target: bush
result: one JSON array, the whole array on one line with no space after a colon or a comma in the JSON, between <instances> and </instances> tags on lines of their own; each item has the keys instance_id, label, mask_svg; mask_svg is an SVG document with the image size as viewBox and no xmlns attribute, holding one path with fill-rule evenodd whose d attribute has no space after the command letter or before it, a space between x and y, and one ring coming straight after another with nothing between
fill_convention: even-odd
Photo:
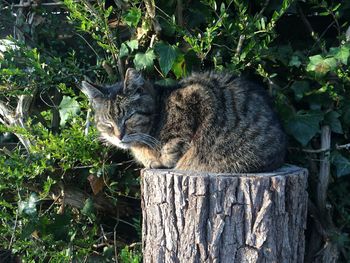
<instances>
[{"instance_id":1,"label":"bush","mask_svg":"<svg viewBox=\"0 0 350 263\"><path fill-rule=\"evenodd\" d=\"M0 142L2 150L0 156L0 208L1 232L0 248L10 256L17 255L26 262L51 262L95 260L111 262L118 257L120 262L140 262L140 217L138 179L138 169L123 152L104 146L99 142L91 120L88 102L77 87L85 77L100 83L111 83L122 79L126 68L131 66L143 71L145 75L166 85L184 77L193 71L214 69L219 71L226 70L263 82L273 99L289 137L288 162L307 167L310 173L310 223L307 234L308 242L306 259L327 262L327 258L349 261L350 204L346 196L349 191L350 157L349 151L350 105L350 41L349 17L350 3L329 1L243 1L239 0L221 1L208 0L196 1L156 1L148 0L118 1L86 0L80 1L64 0L64 5L43 1L33 4L1 2L0 35L2 39L0 49Z\"/></svg>"}]
</instances>

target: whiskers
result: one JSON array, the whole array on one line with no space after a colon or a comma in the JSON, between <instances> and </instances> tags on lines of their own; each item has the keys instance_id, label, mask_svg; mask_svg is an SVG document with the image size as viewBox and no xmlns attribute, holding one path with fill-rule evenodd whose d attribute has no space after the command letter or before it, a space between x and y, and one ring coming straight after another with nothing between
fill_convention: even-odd
<instances>
[{"instance_id":1,"label":"whiskers","mask_svg":"<svg viewBox=\"0 0 350 263\"><path fill-rule=\"evenodd\" d=\"M143 133L135 133L126 135L125 136L122 140L122 143L134 143L132 142L142 143L148 146L154 150L159 150L161 149L161 145L159 141L157 139L150 135Z\"/></svg>"}]
</instances>

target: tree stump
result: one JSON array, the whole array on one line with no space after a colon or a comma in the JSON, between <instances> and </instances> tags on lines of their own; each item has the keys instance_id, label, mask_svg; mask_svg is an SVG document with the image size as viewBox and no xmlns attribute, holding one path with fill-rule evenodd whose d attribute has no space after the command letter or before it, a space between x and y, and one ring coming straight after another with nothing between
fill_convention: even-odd
<instances>
[{"instance_id":1,"label":"tree stump","mask_svg":"<svg viewBox=\"0 0 350 263\"><path fill-rule=\"evenodd\" d=\"M307 183L307 170L294 166L287 166L272 173L250 174L216 174L189 172L173 170L157 170L145 169L142 173L142 198L143 220L142 237L144 262L178 262L182 263L203 262L232 263L255 262L279 263L288 262L303 262L304 254L304 230L306 225L307 203L308 196L306 191Z\"/></svg>"}]
</instances>

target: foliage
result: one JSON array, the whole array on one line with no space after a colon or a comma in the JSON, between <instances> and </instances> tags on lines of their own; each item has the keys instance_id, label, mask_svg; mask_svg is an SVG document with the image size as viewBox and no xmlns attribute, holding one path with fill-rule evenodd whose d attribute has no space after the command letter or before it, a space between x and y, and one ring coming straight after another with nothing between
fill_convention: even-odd
<instances>
[{"instance_id":1,"label":"foliage","mask_svg":"<svg viewBox=\"0 0 350 263\"><path fill-rule=\"evenodd\" d=\"M33 103L23 126L0 125L0 142L2 149L0 156L0 204L1 232L0 246L20 255L25 262L91 260L97 257L102 262L112 262L117 253L121 262L141 262L140 250L131 249L126 245L139 240L139 212L134 209L134 201L138 196L138 181L134 166L128 168L128 156L114 149L106 148L98 141L96 132L89 124L88 102L80 93L77 87L82 79L88 78L101 83L109 83L122 79L126 67L132 66L143 71L146 76L162 83L172 83L193 71L214 69L225 70L263 82L273 99L289 137L288 162L309 168L311 201L316 201L319 159L328 158L331 164L331 182L328 199L336 229L325 238L336 244L341 252L340 259L345 261L350 259L350 237L346 234L350 228L350 207L348 202L350 166L349 140L350 126L350 42L345 33L349 26L350 4L345 1L250 1L233 0L169 1L100 1L80 1L64 0L64 5L54 8L43 5L21 8L1 3L0 36L9 40L0 53L0 100L11 109L16 108L19 96L33 96ZM112 215L98 209L96 202L98 194L115 207L127 202L124 217ZM62 195L71 185L87 194L80 205L65 204ZM320 152L321 127L327 125L331 128L331 148ZM28 153L18 145L15 134L28 139L32 143ZM20 29L13 34L8 32L15 25ZM130 237L130 228L134 235Z\"/></svg>"}]
</instances>

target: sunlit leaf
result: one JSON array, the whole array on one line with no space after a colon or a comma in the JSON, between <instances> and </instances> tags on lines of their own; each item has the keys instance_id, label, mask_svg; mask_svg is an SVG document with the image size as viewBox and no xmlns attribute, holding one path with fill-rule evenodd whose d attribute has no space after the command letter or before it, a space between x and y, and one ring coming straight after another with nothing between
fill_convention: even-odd
<instances>
[{"instance_id":1,"label":"sunlit leaf","mask_svg":"<svg viewBox=\"0 0 350 263\"><path fill-rule=\"evenodd\" d=\"M135 55L134 62L135 68L138 70L148 69L153 67L154 61L154 60L156 57L153 50L149 50L145 53L138 53Z\"/></svg>"},{"instance_id":2,"label":"sunlit leaf","mask_svg":"<svg viewBox=\"0 0 350 263\"><path fill-rule=\"evenodd\" d=\"M80 109L79 103L75 100L77 99L67 96L63 96L63 98L59 106L60 121L60 125L63 126L65 125L69 117L75 116L78 112Z\"/></svg>"},{"instance_id":3,"label":"sunlit leaf","mask_svg":"<svg viewBox=\"0 0 350 263\"><path fill-rule=\"evenodd\" d=\"M131 27L137 27L138 24L141 18L141 9L133 7L128 9L127 13L124 14L123 17L124 22Z\"/></svg>"}]
</instances>

